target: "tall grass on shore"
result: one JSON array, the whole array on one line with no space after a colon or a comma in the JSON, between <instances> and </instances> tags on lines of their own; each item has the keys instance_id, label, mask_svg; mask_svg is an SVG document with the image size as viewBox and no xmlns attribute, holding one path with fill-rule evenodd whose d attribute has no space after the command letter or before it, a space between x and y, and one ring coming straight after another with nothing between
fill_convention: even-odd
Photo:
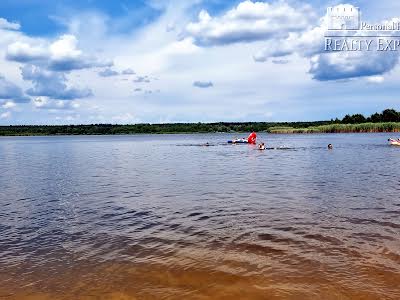
<instances>
[{"instance_id":1,"label":"tall grass on shore","mask_svg":"<svg viewBox=\"0 0 400 300\"><path fill-rule=\"evenodd\" d=\"M400 132L400 122L387 122L383 123L372 123L350 124L333 124L317 126L312 126L305 128L279 127L270 127L267 132L279 134L302 133L359 133L387 132Z\"/></svg>"}]
</instances>

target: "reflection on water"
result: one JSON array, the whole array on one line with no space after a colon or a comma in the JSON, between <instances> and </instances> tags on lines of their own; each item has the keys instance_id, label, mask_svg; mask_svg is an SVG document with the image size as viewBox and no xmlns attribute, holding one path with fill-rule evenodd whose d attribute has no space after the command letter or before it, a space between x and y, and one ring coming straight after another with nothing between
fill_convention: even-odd
<instances>
[{"instance_id":1,"label":"reflection on water","mask_svg":"<svg viewBox=\"0 0 400 300\"><path fill-rule=\"evenodd\" d=\"M214 135L188 135L89 137L20 137L0 139L0 165L2 172L0 179L0 299L158 299L162 298L195 299L400 299L400 184L400 149L386 146L387 136L383 134L333 135L286 135L260 136L269 148L288 147L260 152L250 145L225 145L232 136L218 134ZM333 152L326 149L328 142L334 145ZM209 142L212 147L203 147L204 142Z\"/></svg>"}]
</instances>

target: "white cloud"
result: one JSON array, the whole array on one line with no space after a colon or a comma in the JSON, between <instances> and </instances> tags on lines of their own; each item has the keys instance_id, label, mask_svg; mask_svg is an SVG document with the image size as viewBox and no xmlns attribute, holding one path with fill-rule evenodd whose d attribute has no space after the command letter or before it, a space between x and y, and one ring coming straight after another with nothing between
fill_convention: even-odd
<instances>
[{"instance_id":1,"label":"white cloud","mask_svg":"<svg viewBox=\"0 0 400 300\"><path fill-rule=\"evenodd\" d=\"M277 39L271 40L266 42L266 46L261 50L256 53L253 57L256 62L264 62L270 58L284 57L296 53L302 56L309 57L316 54L323 52L324 48L325 18L321 19L323 23L322 25L315 27L303 32L295 33L290 33L287 38L283 39Z\"/></svg>"},{"instance_id":2,"label":"white cloud","mask_svg":"<svg viewBox=\"0 0 400 300\"><path fill-rule=\"evenodd\" d=\"M12 101L6 101L3 105L2 103L2 108L9 109L15 108L16 107L16 103L15 103Z\"/></svg>"},{"instance_id":3,"label":"white cloud","mask_svg":"<svg viewBox=\"0 0 400 300\"><path fill-rule=\"evenodd\" d=\"M113 70L109 68L106 68L106 69L99 72L98 75L102 77L110 77L120 75L119 72Z\"/></svg>"},{"instance_id":4,"label":"white cloud","mask_svg":"<svg viewBox=\"0 0 400 300\"><path fill-rule=\"evenodd\" d=\"M371 77L367 77L366 80L371 83L383 83L385 78L382 76L369 76Z\"/></svg>"},{"instance_id":5,"label":"white cloud","mask_svg":"<svg viewBox=\"0 0 400 300\"><path fill-rule=\"evenodd\" d=\"M0 99L7 100L11 100L15 102L24 103L26 103L30 101L29 97L25 96L21 88L6 79L0 74Z\"/></svg>"},{"instance_id":6,"label":"white cloud","mask_svg":"<svg viewBox=\"0 0 400 300\"><path fill-rule=\"evenodd\" d=\"M167 55L178 55L187 54L189 55L200 51L199 47L195 45L192 38L186 38L179 41L175 41L169 44L161 50L162 54Z\"/></svg>"},{"instance_id":7,"label":"white cloud","mask_svg":"<svg viewBox=\"0 0 400 300\"><path fill-rule=\"evenodd\" d=\"M7 119L11 118L11 113L12 112L8 111L6 112L5 112L1 114L0 115L0 119Z\"/></svg>"},{"instance_id":8,"label":"white cloud","mask_svg":"<svg viewBox=\"0 0 400 300\"><path fill-rule=\"evenodd\" d=\"M69 59L74 59L78 58L82 55L82 51L78 49L77 48L77 40L75 36L73 35L62 35L58 40L51 44L49 48L51 55L52 59L57 60L62 60L66 58Z\"/></svg>"},{"instance_id":9,"label":"white cloud","mask_svg":"<svg viewBox=\"0 0 400 300\"><path fill-rule=\"evenodd\" d=\"M48 55L48 51L44 47L40 45L36 46L32 46L26 42L17 41L8 46L7 51L7 58L11 60L16 60L20 62L31 62L45 60Z\"/></svg>"},{"instance_id":10,"label":"white cloud","mask_svg":"<svg viewBox=\"0 0 400 300\"><path fill-rule=\"evenodd\" d=\"M124 113L122 114L116 115L112 117L112 120L116 122L116 123L123 124L130 124L137 123L138 121L138 120L133 114L129 113Z\"/></svg>"},{"instance_id":11,"label":"white cloud","mask_svg":"<svg viewBox=\"0 0 400 300\"><path fill-rule=\"evenodd\" d=\"M150 82L150 78L146 75L147 76L137 76L137 78L133 80L133 82L138 83L148 83Z\"/></svg>"},{"instance_id":12,"label":"white cloud","mask_svg":"<svg viewBox=\"0 0 400 300\"><path fill-rule=\"evenodd\" d=\"M0 29L11 30L19 30L20 28L20 24L12 22L10 22L3 18L0 18Z\"/></svg>"},{"instance_id":13,"label":"white cloud","mask_svg":"<svg viewBox=\"0 0 400 300\"><path fill-rule=\"evenodd\" d=\"M98 71L98 75L102 77L111 77L121 75L134 75L136 74L133 70L129 68L125 69L120 72L111 69L111 68L107 68L103 70L99 72ZM127 80L126 78L125 80Z\"/></svg>"},{"instance_id":14,"label":"white cloud","mask_svg":"<svg viewBox=\"0 0 400 300\"><path fill-rule=\"evenodd\" d=\"M80 106L78 103L71 101L54 100L47 97L36 97L32 102L35 108L39 109L60 110L74 110L79 108Z\"/></svg>"},{"instance_id":15,"label":"white cloud","mask_svg":"<svg viewBox=\"0 0 400 300\"><path fill-rule=\"evenodd\" d=\"M311 58L311 63L310 72L313 76L313 78L321 81L330 80L350 79L352 78L381 75L393 69L397 64L399 59L398 54L384 53L376 51L364 52L352 52L344 51L342 52L336 52L317 55Z\"/></svg>"},{"instance_id":16,"label":"white cloud","mask_svg":"<svg viewBox=\"0 0 400 300\"><path fill-rule=\"evenodd\" d=\"M125 69L120 73L123 75L133 75L137 73L133 72L135 71L129 68Z\"/></svg>"},{"instance_id":17,"label":"white cloud","mask_svg":"<svg viewBox=\"0 0 400 300\"><path fill-rule=\"evenodd\" d=\"M280 37L286 37L289 32L296 32L304 30L310 25L310 21L314 18L314 14L309 6L305 5L295 8L284 2L275 2L270 4L265 2L254 2L246 0L240 3L234 8L230 10L223 15L218 17L211 17L207 11L203 10L199 13L197 22L192 22L187 25L184 31L183 35L193 37L195 44L203 46L223 45L244 42L244 43L270 39Z\"/></svg>"},{"instance_id":18,"label":"white cloud","mask_svg":"<svg viewBox=\"0 0 400 300\"><path fill-rule=\"evenodd\" d=\"M24 80L33 82L33 87L26 91L28 95L33 96L44 96L60 100L71 100L89 97L93 95L92 90L88 88L71 87L67 85L67 79L65 74L60 72L49 71L36 66L26 65L20 69Z\"/></svg>"},{"instance_id":19,"label":"white cloud","mask_svg":"<svg viewBox=\"0 0 400 300\"><path fill-rule=\"evenodd\" d=\"M55 41L46 45L41 44L33 45L23 42L17 41L9 45L7 48L6 56L8 60L32 64L47 68L54 71L68 71L99 67L107 67L112 65L112 61L99 60L91 56L85 55L83 53L78 47L78 40L74 35L66 34L60 37Z\"/></svg>"}]
</instances>

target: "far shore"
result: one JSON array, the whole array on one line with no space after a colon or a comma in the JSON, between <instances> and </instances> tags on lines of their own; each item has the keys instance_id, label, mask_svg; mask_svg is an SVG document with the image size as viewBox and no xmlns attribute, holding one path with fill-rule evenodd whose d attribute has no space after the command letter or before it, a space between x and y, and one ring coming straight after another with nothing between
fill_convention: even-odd
<instances>
[{"instance_id":1,"label":"far shore","mask_svg":"<svg viewBox=\"0 0 400 300\"><path fill-rule=\"evenodd\" d=\"M286 134L294 134L323 133L387 133L400 132L400 122L383 122L381 123L370 123L348 124L332 124L316 126L312 126L303 128L283 127L275 127L269 128L269 133Z\"/></svg>"},{"instance_id":2,"label":"far shore","mask_svg":"<svg viewBox=\"0 0 400 300\"><path fill-rule=\"evenodd\" d=\"M321 121L318 122L268 123L261 122L253 123L187 123L165 124L146 124L124 125L99 124L87 125L34 125L0 126L0 136L64 136L91 135L123 135L146 134L196 134L215 133L242 134L254 131L259 133L282 134L305 134L328 133L396 133L400 132L400 122L361 123L357 124L350 124L332 123L328 121Z\"/></svg>"}]
</instances>

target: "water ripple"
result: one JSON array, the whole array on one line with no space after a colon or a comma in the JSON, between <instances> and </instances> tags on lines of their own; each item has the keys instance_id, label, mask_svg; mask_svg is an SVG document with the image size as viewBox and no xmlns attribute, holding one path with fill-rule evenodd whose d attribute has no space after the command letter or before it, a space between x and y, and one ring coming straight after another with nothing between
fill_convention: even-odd
<instances>
[{"instance_id":1,"label":"water ripple","mask_svg":"<svg viewBox=\"0 0 400 300\"><path fill-rule=\"evenodd\" d=\"M221 142L229 139L230 135L192 135L101 137L46 137L8 138L0 141L0 166L5 176L0 177L0 233L0 299L27 299L31 296L41 299L126 299L143 298L264 299L266 294L272 299L399 299L400 263L400 212L399 191L400 173L391 166L400 164L400 156L389 147L380 146L379 140L387 141L382 134L358 135L268 136L261 134L260 138L268 141L272 151L259 152L249 145L227 146ZM209 141L214 147L193 147ZM334 151L325 151L328 143L336 145ZM281 149L282 144L291 149Z\"/></svg>"}]
</instances>

